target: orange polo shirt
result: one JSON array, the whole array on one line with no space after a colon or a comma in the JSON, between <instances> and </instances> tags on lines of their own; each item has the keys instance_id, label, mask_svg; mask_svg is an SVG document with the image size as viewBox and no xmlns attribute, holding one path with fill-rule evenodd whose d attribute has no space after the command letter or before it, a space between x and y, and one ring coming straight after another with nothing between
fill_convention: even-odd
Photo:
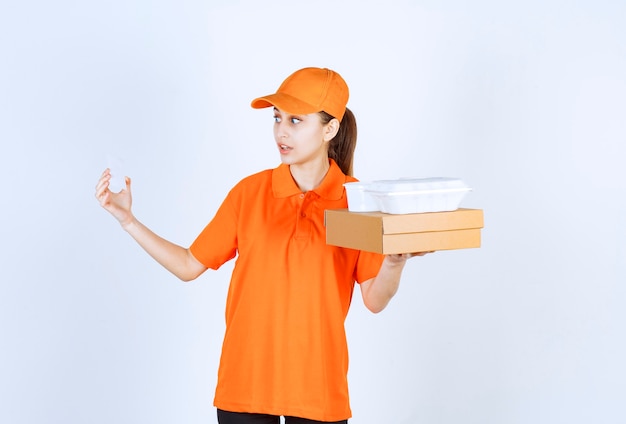
<instances>
[{"instance_id":1,"label":"orange polo shirt","mask_svg":"<svg viewBox=\"0 0 626 424\"><path fill-rule=\"evenodd\" d=\"M231 190L213 219L191 245L191 252L206 267L216 269L232 258L237 257L229 288L225 314L226 326L214 403L220 409L235 412L248 412L295 416L322 421L338 421L351 417L347 385L348 353L344 324L352 297L355 281L360 283L376 276L383 260L382 255L325 245L324 210L348 206L343 183L357 180L344 174L332 159L331 166L320 187L303 194L291 176L289 167L283 164L272 170L266 170L243 179Z\"/></svg>"}]
</instances>

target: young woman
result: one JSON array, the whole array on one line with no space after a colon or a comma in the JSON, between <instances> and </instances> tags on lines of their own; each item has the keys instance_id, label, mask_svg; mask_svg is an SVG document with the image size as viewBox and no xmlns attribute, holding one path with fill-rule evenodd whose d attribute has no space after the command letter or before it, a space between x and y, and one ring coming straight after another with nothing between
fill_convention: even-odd
<instances>
[{"instance_id":1,"label":"young woman","mask_svg":"<svg viewBox=\"0 0 626 424\"><path fill-rule=\"evenodd\" d=\"M277 168L263 171L243 179L229 193L214 217L188 249L161 238L138 221L131 212L131 180L126 178L126 189L115 195L109 190L110 172L105 170L96 187L96 199L153 258L183 281L193 280L209 268L216 269L229 260L237 257L229 288L226 309L226 328L214 401L220 423L278 423L281 415L287 423L346 422L351 415L347 383L348 357L344 323L352 297L355 282L359 283L364 303L374 313L384 309L397 290L402 270L408 258L422 253L386 256L325 245L324 210L347 207L344 183L357 180L351 176L357 123L347 107L348 88L341 75L329 69L304 68L290 75L274 94L254 99L253 108L273 107L274 113L274 139L282 162Z\"/></svg>"}]
</instances>

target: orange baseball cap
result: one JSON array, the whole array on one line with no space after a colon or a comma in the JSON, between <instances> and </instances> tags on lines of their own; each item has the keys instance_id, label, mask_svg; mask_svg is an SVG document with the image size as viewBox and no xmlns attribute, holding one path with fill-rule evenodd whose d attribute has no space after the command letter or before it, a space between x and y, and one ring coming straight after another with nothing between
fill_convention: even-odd
<instances>
[{"instance_id":1,"label":"orange baseball cap","mask_svg":"<svg viewBox=\"0 0 626 424\"><path fill-rule=\"evenodd\" d=\"M327 113L341 121L344 115L349 96L348 86L342 77L337 73L329 69L323 68L308 67L299 70L290 75L280 86L276 93L254 99L251 103L252 108L259 109L273 106L280 110L294 114L307 114L323 111Z\"/></svg>"}]
</instances>

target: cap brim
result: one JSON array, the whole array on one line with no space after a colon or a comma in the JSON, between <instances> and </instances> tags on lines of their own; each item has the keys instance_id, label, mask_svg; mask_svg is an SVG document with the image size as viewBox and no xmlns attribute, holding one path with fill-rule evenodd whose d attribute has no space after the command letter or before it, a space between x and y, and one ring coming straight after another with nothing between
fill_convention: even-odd
<instances>
[{"instance_id":1,"label":"cap brim","mask_svg":"<svg viewBox=\"0 0 626 424\"><path fill-rule=\"evenodd\" d=\"M284 93L276 93L273 94L257 98L251 102L251 106L256 109L271 107L275 107L280 110L288 113L297 114L306 114L320 112L316 106L304 102Z\"/></svg>"}]
</instances>

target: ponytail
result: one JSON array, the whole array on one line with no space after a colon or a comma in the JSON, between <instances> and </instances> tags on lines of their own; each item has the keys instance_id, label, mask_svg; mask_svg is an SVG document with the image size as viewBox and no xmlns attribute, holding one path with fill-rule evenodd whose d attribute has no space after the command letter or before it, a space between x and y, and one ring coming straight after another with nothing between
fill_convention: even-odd
<instances>
[{"instance_id":1,"label":"ponytail","mask_svg":"<svg viewBox=\"0 0 626 424\"><path fill-rule=\"evenodd\" d=\"M356 120L353 113L347 107L341 121L339 130L335 137L330 141L328 151L328 156L335 161L345 175L353 176L353 161L357 138L357 131ZM323 124L330 122L334 117L323 111L320 114Z\"/></svg>"}]
</instances>

